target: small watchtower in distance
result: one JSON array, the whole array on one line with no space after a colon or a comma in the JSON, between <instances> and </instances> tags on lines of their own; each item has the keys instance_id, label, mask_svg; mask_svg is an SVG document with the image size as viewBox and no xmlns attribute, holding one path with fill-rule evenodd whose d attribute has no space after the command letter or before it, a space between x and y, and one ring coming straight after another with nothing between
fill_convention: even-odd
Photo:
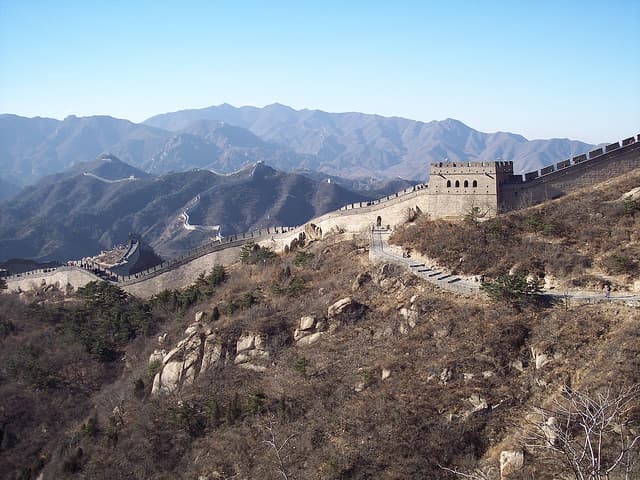
<instances>
[{"instance_id":1,"label":"small watchtower in distance","mask_svg":"<svg viewBox=\"0 0 640 480\"><path fill-rule=\"evenodd\" d=\"M501 186L509 181L513 175L513 161L493 161L491 162L447 162L431 163L431 169L428 189L433 198L433 207L429 209L434 211L435 217L462 217L476 207L487 216L496 216L501 202Z\"/></svg>"}]
</instances>

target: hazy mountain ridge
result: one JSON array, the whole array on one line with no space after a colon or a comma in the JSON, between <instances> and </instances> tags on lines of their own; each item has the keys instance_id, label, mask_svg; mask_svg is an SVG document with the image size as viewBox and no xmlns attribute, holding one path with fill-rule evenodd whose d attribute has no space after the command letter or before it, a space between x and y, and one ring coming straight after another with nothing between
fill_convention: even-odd
<instances>
[{"instance_id":1,"label":"hazy mountain ridge","mask_svg":"<svg viewBox=\"0 0 640 480\"><path fill-rule=\"evenodd\" d=\"M199 120L224 122L248 129L262 139L286 146L298 153L316 157L322 172L347 177L376 175L389 177L396 176L421 180L427 177L429 163L443 161L474 161L513 160L517 172L528 171L589 150L593 145L568 139L528 140L523 136L507 132L485 133L473 129L458 120L450 119L442 121L421 122L402 118L356 113L329 113L318 110L296 110L276 103L263 108L249 107L237 108L224 104L197 110L186 110L158 115L146 120L145 124L169 130L180 130Z\"/></svg>"},{"instance_id":2,"label":"hazy mountain ridge","mask_svg":"<svg viewBox=\"0 0 640 480\"><path fill-rule=\"evenodd\" d=\"M278 104L263 107L235 107L225 104L198 110L187 110L155 116L141 124L106 116L81 117L69 116L62 121L44 118L27 118L7 114L0 117L0 178L19 186L34 183L44 176L62 171L78 163L88 161L103 153L112 153L132 166L156 174L200 168L210 169L220 173L230 173L260 160L282 171L313 170L345 178L404 178L424 181L428 176L428 163L443 161L471 161L514 160L516 172L529 171L589 150L593 145L567 139L527 140L522 136L505 132L481 133L456 120L421 122L402 118L356 113L329 113L318 110L297 110Z\"/></svg>"},{"instance_id":3,"label":"hazy mountain ridge","mask_svg":"<svg viewBox=\"0 0 640 480\"><path fill-rule=\"evenodd\" d=\"M47 178L40 183L25 189L21 195L0 204L0 258L5 259L15 257L66 260L96 254L101 250L125 241L131 232L140 233L163 256L175 255L210 239L211 233L185 230L181 213L196 196L202 195L198 208L190 212L191 224L222 225L222 234L227 235L269 226L301 224L313 217L347 204L370 198L347 190L335 184L317 182L301 175L279 172L265 165L257 165L229 175L221 175L205 170L168 174L159 177L147 176L131 181L126 174L136 170L114 157L110 157L74 167L72 172ZM119 172L126 175L123 180L107 180L111 178L118 179ZM89 169L100 174L85 175Z\"/></svg>"},{"instance_id":4,"label":"hazy mountain ridge","mask_svg":"<svg viewBox=\"0 0 640 480\"><path fill-rule=\"evenodd\" d=\"M49 174L60 173L76 164L94 159L102 153L112 152L125 161L135 166L141 166L150 153L158 150L172 134L152 127L106 116L80 117L70 116L61 121L53 119L34 118L30 119L13 115L0 115L0 166L3 178L11 180L19 185L30 184Z\"/></svg>"},{"instance_id":5,"label":"hazy mountain ridge","mask_svg":"<svg viewBox=\"0 0 640 480\"><path fill-rule=\"evenodd\" d=\"M172 132L107 116L79 117L70 116L62 120L35 118L31 119L12 115L0 115L0 178L20 186L33 184L45 176L62 172L79 163L88 161L101 154L111 153L134 167L157 174L201 168L206 168L222 173L230 173L258 161L264 161L278 168L287 169L291 165L317 166L310 159L295 153L284 147L261 140L250 132L230 125L207 122L196 122L179 132Z\"/></svg>"}]
</instances>

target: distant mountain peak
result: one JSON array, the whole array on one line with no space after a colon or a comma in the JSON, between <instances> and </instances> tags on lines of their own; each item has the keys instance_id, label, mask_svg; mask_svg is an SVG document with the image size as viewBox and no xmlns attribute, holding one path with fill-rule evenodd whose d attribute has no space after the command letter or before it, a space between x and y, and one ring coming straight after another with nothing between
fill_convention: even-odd
<instances>
[{"instance_id":1,"label":"distant mountain peak","mask_svg":"<svg viewBox=\"0 0 640 480\"><path fill-rule=\"evenodd\" d=\"M263 108L266 110L277 110L289 112L296 112L296 110L286 105L277 102L268 105Z\"/></svg>"},{"instance_id":2,"label":"distant mountain peak","mask_svg":"<svg viewBox=\"0 0 640 480\"><path fill-rule=\"evenodd\" d=\"M122 161L116 156L111 153L103 153L97 157L97 160L101 160L107 162L111 162L115 161L120 162Z\"/></svg>"}]
</instances>

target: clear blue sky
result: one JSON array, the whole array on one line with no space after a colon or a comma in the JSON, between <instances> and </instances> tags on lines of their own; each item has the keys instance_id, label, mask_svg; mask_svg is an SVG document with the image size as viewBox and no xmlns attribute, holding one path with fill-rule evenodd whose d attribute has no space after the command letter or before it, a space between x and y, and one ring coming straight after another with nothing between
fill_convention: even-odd
<instances>
[{"instance_id":1,"label":"clear blue sky","mask_svg":"<svg viewBox=\"0 0 640 480\"><path fill-rule=\"evenodd\" d=\"M316 108L332 112L351 111L401 116L425 121L456 118L481 131L513 131L531 138L569 137L596 143L640 133L640 0L607 0L399 1L250 1L34 0L0 0L0 112L60 118L70 115L106 114L138 121L158 113L225 103L261 106L277 102L297 108Z\"/></svg>"}]
</instances>

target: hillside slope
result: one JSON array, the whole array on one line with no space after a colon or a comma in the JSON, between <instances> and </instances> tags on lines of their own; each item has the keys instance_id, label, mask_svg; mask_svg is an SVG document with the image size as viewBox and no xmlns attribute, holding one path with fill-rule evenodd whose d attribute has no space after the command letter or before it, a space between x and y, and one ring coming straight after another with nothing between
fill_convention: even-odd
<instances>
[{"instance_id":1,"label":"hillside slope","mask_svg":"<svg viewBox=\"0 0 640 480\"><path fill-rule=\"evenodd\" d=\"M468 472L481 467L497 480L501 451L519 452L535 407L552 407L563 384L590 393L640 382L640 331L635 307L609 304L520 309L442 294L421 280L390 265L369 265L366 239L347 240L330 236L301 250L279 258L255 251L225 273L219 267L183 292L166 292L144 304L109 287L91 286L65 301L60 293L0 297L0 395L4 408L0 412L3 454L0 458L0 474L8 478L80 478L103 479L281 478L283 469L289 478L322 479L456 478L443 468ZM526 449L523 468L510 474L509 479L550 479L570 473L559 460L535 449ZM633 404L628 426L638 427L638 404ZM157 395L162 385L176 390ZM281 449L279 461L269 440Z\"/></svg>"},{"instance_id":2,"label":"hillside slope","mask_svg":"<svg viewBox=\"0 0 640 480\"><path fill-rule=\"evenodd\" d=\"M317 182L300 175L278 172L264 165L253 166L229 175L219 175L203 170L169 174L159 177L148 176L111 157L104 157L96 162L75 167L72 171L45 179L38 185L25 189L21 195L0 205L0 260L16 257L65 261L92 255L126 241L130 232L141 234L162 257L171 257L210 240L213 234L205 231L185 230L182 214L196 197L200 199L197 208L190 210L191 224L220 225L223 236L271 226L298 225L317 215L339 208L344 204L366 200L365 196L351 192L337 185Z\"/></svg>"}]
</instances>

